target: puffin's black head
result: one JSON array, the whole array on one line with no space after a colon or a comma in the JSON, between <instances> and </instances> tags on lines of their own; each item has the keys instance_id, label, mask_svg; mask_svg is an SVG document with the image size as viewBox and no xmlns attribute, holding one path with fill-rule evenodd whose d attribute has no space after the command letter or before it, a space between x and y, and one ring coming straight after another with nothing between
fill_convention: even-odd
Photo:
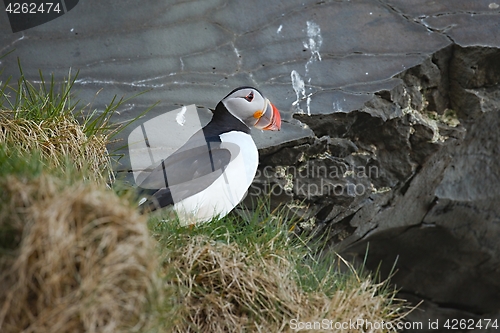
<instances>
[{"instance_id":1,"label":"puffin's black head","mask_svg":"<svg viewBox=\"0 0 500 333\"><path fill-rule=\"evenodd\" d=\"M250 128L253 127L264 130L280 130L281 126L281 118L278 110L268 99L264 97L260 91L252 87L240 87L235 89L220 101L228 112L241 121Z\"/></svg>"}]
</instances>

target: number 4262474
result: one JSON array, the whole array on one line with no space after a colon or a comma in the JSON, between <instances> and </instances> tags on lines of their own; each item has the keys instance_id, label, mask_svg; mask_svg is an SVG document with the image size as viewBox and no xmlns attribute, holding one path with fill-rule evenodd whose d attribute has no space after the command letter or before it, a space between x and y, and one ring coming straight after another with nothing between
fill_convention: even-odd
<instances>
[{"instance_id":1,"label":"number 4262474","mask_svg":"<svg viewBox=\"0 0 500 333\"><path fill-rule=\"evenodd\" d=\"M53 12L60 13L61 11L59 3L52 3L46 2L48 3L35 4L37 3L9 3L6 8L6 12L13 14L30 14L49 13Z\"/></svg>"},{"instance_id":2,"label":"number 4262474","mask_svg":"<svg viewBox=\"0 0 500 333\"><path fill-rule=\"evenodd\" d=\"M478 319L477 321L473 319L447 319L443 326L450 330L459 330L457 329L465 330L465 329L469 330L477 328L482 329L487 329L491 327L498 330L499 326L496 319L488 319L484 318L482 319Z\"/></svg>"}]
</instances>

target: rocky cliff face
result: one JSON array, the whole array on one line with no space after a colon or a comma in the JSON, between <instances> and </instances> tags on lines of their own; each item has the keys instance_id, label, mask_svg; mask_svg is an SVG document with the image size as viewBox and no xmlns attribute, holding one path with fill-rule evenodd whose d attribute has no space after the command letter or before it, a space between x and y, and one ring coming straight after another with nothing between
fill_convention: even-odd
<instances>
[{"instance_id":1,"label":"rocky cliff face","mask_svg":"<svg viewBox=\"0 0 500 333\"><path fill-rule=\"evenodd\" d=\"M432 318L474 318L497 313L500 308L500 183L500 49L477 47L463 48L455 45L442 49L417 66L395 76L390 85L380 91L360 109L345 113L306 115L296 114L295 118L311 128L315 136L292 144L262 150L262 166L252 192L271 191L276 202L287 202L288 207L303 218L301 228L327 234L331 247L347 257L363 260L368 245L367 267L376 269L380 262L382 275L388 276L396 262L396 272L392 280L401 290L401 296L414 301L427 300L421 308L432 310ZM414 320L429 318L429 312L416 311L412 316Z\"/></svg>"}]
</instances>

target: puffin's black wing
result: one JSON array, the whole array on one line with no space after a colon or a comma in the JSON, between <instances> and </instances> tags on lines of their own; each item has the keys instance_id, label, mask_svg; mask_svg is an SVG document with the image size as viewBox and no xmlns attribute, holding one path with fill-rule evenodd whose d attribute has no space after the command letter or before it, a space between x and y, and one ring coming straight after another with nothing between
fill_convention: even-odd
<instances>
[{"instance_id":1,"label":"puffin's black wing","mask_svg":"<svg viewBox=\"0 0 500 333\"><path fill-rule=\"evenodd\" d=\"M184 199L197 193L203 190L209 186L219 177L220 177L231 159L231 153L228 149L221 147L221 143L220 136L206 137L201 140L190 140L183 146L163 161L151 171L144 171L148 174L139 185L141 189L139 195L151 197L141 205L141 207L151 210L169 205Z\"/></svg>"}]
</instances>

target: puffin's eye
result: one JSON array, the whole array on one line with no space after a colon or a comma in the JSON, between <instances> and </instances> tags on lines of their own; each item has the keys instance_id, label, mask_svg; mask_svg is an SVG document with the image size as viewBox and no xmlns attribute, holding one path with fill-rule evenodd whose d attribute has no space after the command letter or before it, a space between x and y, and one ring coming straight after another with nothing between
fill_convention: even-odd
<instances>
[{"instance_id":1,"label":"puffin's eye","mask_svg":"<svg viewBox=\"0 0 500 333\"><path fill-rule=\"evenodd\" d=\"M252 101L254 97L254 93L252 92L250 92L247 96L243 97L249 102L250 102Z\"/></svg>"}]
</instances>

